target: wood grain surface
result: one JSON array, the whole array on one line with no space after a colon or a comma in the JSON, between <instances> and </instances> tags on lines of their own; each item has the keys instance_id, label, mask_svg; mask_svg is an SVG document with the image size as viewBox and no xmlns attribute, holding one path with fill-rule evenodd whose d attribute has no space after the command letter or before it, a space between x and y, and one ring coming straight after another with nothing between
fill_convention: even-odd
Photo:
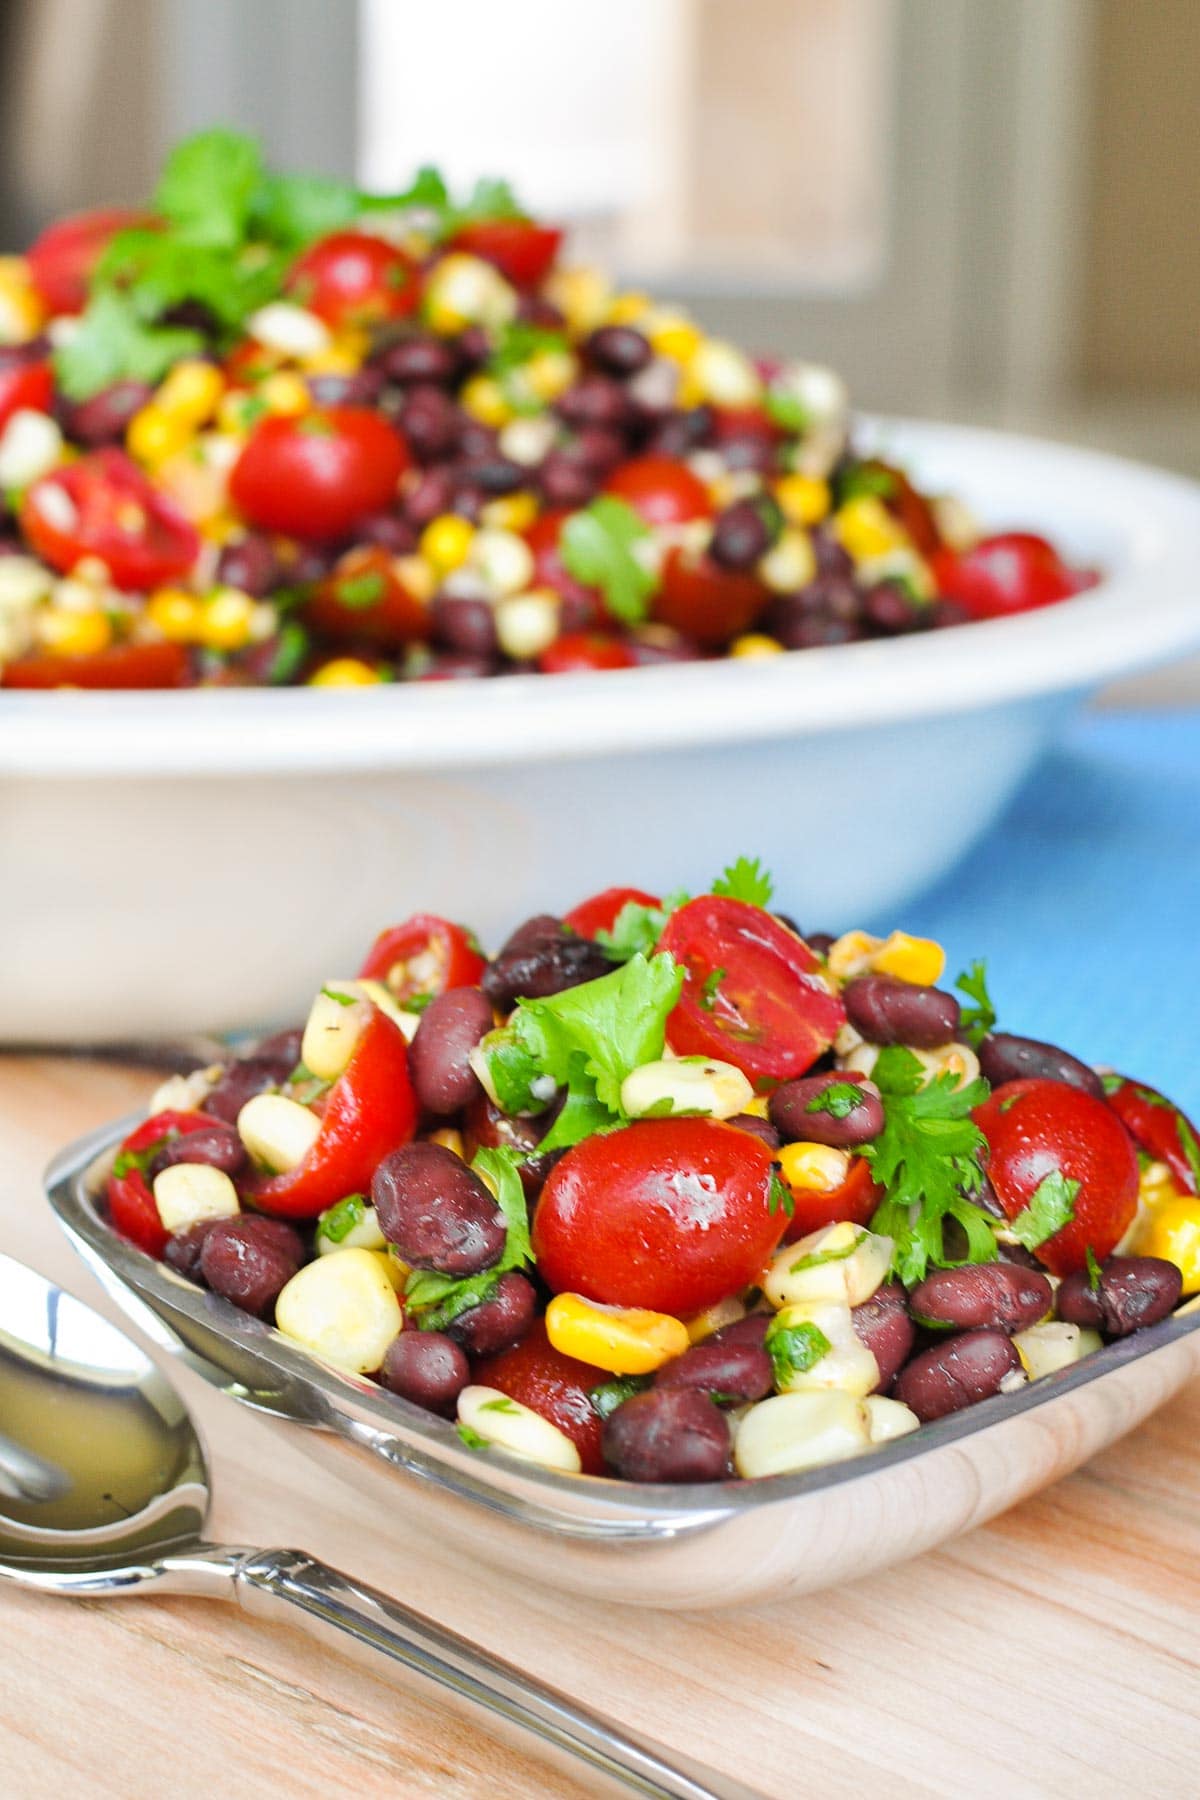
<instances>
[{"instance_id":1,"label":"wood grain surface","mask_svg":"<svg viewBox=\"0 0 1200 1800\"><path fill-rule=\"evenodd\" d=\"M1073 1477L976 1533L881 1577L789 1604L734 1613L658 1614L593 1603L520 1584L502 1570L469 1564L425 1538L402 1565L379 1537L368 1501L303 1456L284 1429L270 1427L174 1366L209 1445L215 1492L212 1533L226 1542L303 1548L409 1602L544 1679L775 1797L932 1796L1190 1797L1200 1793L1200 1384ZM69 1603L0 1588L0 1795L6 1800L93 1796L124 1800L211 1796L444 1796L449 1800L505 1800L585 1793L461 1724L439 1706L310 1643L300 1631L255 1621L217 1602L177 1600ZM62 1237L41 1195L40 1172L52 1152L72 1137L142 1102L154 1083L147 1074L73 1061L0 1059L0 1244L114 1317L114 1310Z\"/></svg>"}]
</instances>

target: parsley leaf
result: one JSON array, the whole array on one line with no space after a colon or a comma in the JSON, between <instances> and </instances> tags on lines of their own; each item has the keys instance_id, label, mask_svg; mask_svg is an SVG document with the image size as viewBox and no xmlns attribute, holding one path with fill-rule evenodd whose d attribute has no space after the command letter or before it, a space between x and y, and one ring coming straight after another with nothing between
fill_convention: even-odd
<instances>
[{"instance_id":1,"label":"parsley leaf","mask_svg":"<svg viewBox=\"0 0 1200 1800\"><path fill-rule=\"evenodd\" d=\"M710 1012L714 1009L721 981L725 978L727 971L723 968L716 968L710 971L703 984L700 999L700 1004L703 1009Z\"/></svg>"},{"instance_id":2,"label":"parsley leaf","mask_svg":"<svg viewBox=\"0 0 1200 1800\"><path fill-rule=\"evenodd\" d=\"M837 506L845 505L846 501L870 496L885 500L895 495L897 485L895 473L873 462L851 462L840 471L835 482Z\"/></svg>"},{"instance_id":3,"label":"parsley leaf","mask_svg":"<svg viewBox=\"0 0 1200 1800\"><path fill-rule=\"evenodd\" d=\"M807 1103L804 1110L808 1113L824 1113L837 1120L843 1120L850 1116L863 1102L863 1090L858 1083L851 1081L836 1081L818 1093Z\"/></svg>"},{"instance_id":4,"label":"parsley leaf","mask_svg":"<svg viewBox=\"0 0 1200 1800\"><path fill-rule=\"evenodd\" d=\"M352 186L325 177L309 175L267 175L255 197L254 222L265 237L277 243L300 247L352 223L361 210L360 197Z\"/></svg>"},{"instance_id":5,"label":"parsley leaf","mask_svg":"<svg viewBox=\"0 0 1200 1800\"><path fill-rule=\"evenodd\" d=\"M649 1376L616 1376L590 1390L588 1397L594 1410L602 1420L606 1420L625 1400L647 1389L651 1385Z\"/></svg>"},{"instance_id":6,"label":"parsley leaf","mask_svg":"<svg viewBox=\"0 0 1200 1800\"><path fill-rule=\"evenodd\" d=\"M1065 1177L1060 1170L1054 1170L1042 1180L1028 1204L1009 1223L1008 1229L1025 1248L1033 1250L1044 1243L1074 1218L1074 1203L1080 1187L1079 1181Z\"/></svg>"},{"instance_id":7,"label":"parsley leaf","mask_svg":"<svg viewBox=\"0 0 1200 1800\"><path fill-rule=\"evenodd\" d=\"M772 1326L766 1333L764 1344L771 1361L776 1387L784 1388L793 1375L811 1370L832 1348L831 1341L817 1324L810 1322L804 1322L793 1326Z\"/></svg>"},{"instance_id":8,"label":"parsley leaf","mask_svg":"<svg viewBox=\"0 0 1200 1800\"><path fill-rule=\"evenodd\" d=\"M108 290L93 298L82 315L76 333L54 349L53 362L57 384L69 399L82 400L124 378L156 385L176 361L204 349L202 334L190 329L162 327L143 321L126 295Z\"/></svg>"},{"instance_id":9,"label":"parsley leaf","mask_svg":"<svg viewBox=\"0 0 1200 1800\"><path fill-rule=\"evenodd\" d=\"M647 617L649 599L658 585L657 575L638 557L653 545L653 534L630 505L614 496L601 495L566 520L560 537L561 558L569 573L585 584L600 587L609 613L627 624L637 624Z\"/></svg>"},{"instance_id":10,"label":"parsley leaf","mask_svg":"<svg viewBox=\"0 0 1200 1800\"><path fill-rule=\"evenodd\" d=\"M714 895L738 899L762 908L768 907L774 892L773 878L762 866L760 859L742 856L724 870L721 876L712 882L710 892Z\"/></svg>"},{"instance_id":11,"label":"parsley leaf","mask_svg":"<svg viewBox=\"0 0 1200 1800\"><path fill-rule=\"evenodd\" d=\"M962 973L956 977L955 987L975 1004L963 1008L961 1016L961 1030L966 1039L975 1047L995 1028L997 1015L987 987L986 963L978 958Z\"/></svg>"},{"instance_id":12,"label":"parsley leaf","mask_svg":"<svg viewBox=\"0 0 1200 1800\"><path fill-rule=\"evenodd\" d=\"M650 907L635 901L627 901L618 914L610 931L602 929L596 933L595 940L613 961L627 961L636 953L651 955L664 930L669 916L691 898L685 891L679 890L666 896L659 907Z\"/></svg>"},{"instance_id":13,"label":"parsley leaf","mask_svg":"<svg viewBox=\"0 0 1200 1800\"><path fill-rule=\"evenodd\" d=\"M341 578L336 584L334 592L337 603L352 610L360 610L372 607L385 597L387 590L387 583L382 573L376 570Z\"/></svg>"}]
</instances>

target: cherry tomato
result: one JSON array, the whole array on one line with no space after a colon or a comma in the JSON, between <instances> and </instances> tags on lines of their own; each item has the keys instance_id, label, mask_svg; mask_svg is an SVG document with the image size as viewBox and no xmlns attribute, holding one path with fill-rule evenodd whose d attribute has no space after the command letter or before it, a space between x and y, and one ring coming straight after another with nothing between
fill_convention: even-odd
<instances>
[{"instance_id":1,"label":"cherry tomato","mask_svg":"<svg viewBox=\"0 0 1200 1800\"><path fill-rule=\"evenodd\" d=\"M151 1186L142 1170L156 1150L170 1139L211 1125L211 1119L205 1114L167 1109L154 1114L134 1130L120 1145L105 1191L111 1221L117 1231L151 1256L161 1258L170 1234L163 1228Z\"/></svg>"},{"instance_id":2,"label":"cherry tomato","mask_svg":"<svg viewBox=\"0 0 1200 1800\"><path fill-rule=\"evenodd\" d=\"M230 495L241 513L254 525L308 541L334 541L349 536L359 519L386 508L394 497L398 480L411 463L407 447L400 435L377 413L362 407L334 406L314 409L299 417L269 416L258 421L230 476Z\"/></svg>"},{"instance_id":3,"label":"cherry tomato","mask_svg":"<svg viewBox=\"0 0 1200 1800\"><path fill-rule=\"evenodd\" d=\"M1156 1160L1166 1163L1179 1186L1188 1194L1200 1194L1200 1151L1195 1129L1187 1115L1154 1089L1123 1077L1120 1085L1108 1095L1108 1102L1140 1148Z\"/></svg>"},{"instance_id":4,"label":"cherry tomato","mask_svg":"<svg viewBox=\"0 0 1200 1800\"><path fill-rule=\"evenodd\" d=\"M1030 533L1012 532L985 538L967 552L938 551L930 560L939 595L956 601L976 620L997 618L1057 603L1091 585L1091 576L1065 566L1054 547L1043 538Z\"/></svg>"},{"instance_id":5,"label":"cherry tomato","mask_svg":"<svg viewBox=\"0 0 1200 1800\"><path fill-rule=\"evenodd\" d=\"M434 914L418 914L378 935L359 972L361 977L383 981L401 1005L419 995L435 996L452 988L476 985L487 965L472 934L463 927Z\"/></svg>"},{"instance_id":6,"label":"cherry tomato","mask_svg":"<svg viewBox=\"0 0 1200 1800\"><path fill-rule=\"evenodd\" d=\"M0 430L17 410L50 411L53 394L53 377L50 363L43 361L26 361L0 369Z\"/></svg>"},{"instance_id":7,"label":"cherry tomato","mask_svg":"<svg viewBox=\"0 0 1200 1800\"><path fill-rule=\"evenodd\" d=\"M544 1185L534 1219L533 1242L540 1274L554 1292L573 1291L603 1303L647 1308L686 1317L755 1282L782 1236L787 1222L782 1208L771 1211L771 1155L764 1142L749 1133L706 1119L650 1120L583 1140L557 1163Z\"/></svg>"},{"instance_id":8,"label":"cherry tomato","mask_svg":"<svg viewBox=\"0 0 1200 1800\"><path fill-rule=\"evenodd\" d=\"M623 907L629 903L656 909L661 903L658 897L632 887L612 887L588 898L563 916L563 922L580 935L594 940L600 930L611 931Z\"/></svg>"},{"instance_id":9,"label":"cherry tomato","mask_svg":"<svg viewBox=\"0 0 1200 1800\"><path fill-rule=\"evenodd\" d=\"M681 997L668 1020L667 1035L672 1048L682 1054L699 1054L734 1063L755 1083L783 1081L803 1074L831 1044L846 1019L842 999L828 987L818 958L799 937L762 909L740 900L705 895L684 905L669 918L658 948L672 953L686 972Z\"/></svg>"},{"instance_id":10,"label":"cherry tomato","mask_svg":"<svg viewBox=\"0 0 1200 1800\"><path fill-rule=\"evenodd\" d=\"M421 291L417 267L405 253L382 238L355 231L341 231L318 240L300 256L285 278L284 289L295 302L315 313L335 330L361 328L404 318L415 310Z\"/></svg>"},{"instance_id":11,"label":"cherry tomato","mask_svg":"<svg viewBox=\"0 0 1200 1800\"><path fill-rule=\"evenodd\" d=\"M255 1206L268 1214L296 1218L310 1218L349 1194L369 1192L374 1171L382 1158L411 1139L417 1123L418 1105L409 1077L406 1039L396 1024L376 1008L355 1048L348 1065L326 1097L319 1135L301 1163L287 1174L254 1177L240 1184Z\"/></svg>"},{"instance_id":12,"label":"cherry tomato","mask_svg":"<svg viewBox=\"0 0 1200 1800\"><path fill-rule=\"evenodd\" d=\"M177 644L132 644L115 645L97 652L76 656L57 653L39 653L15 659L0 670L0 687L19 689L49 689L68 687L97 690L178 688L190 685L190 659L185 648Z\"/></svg>"},{"instance_id":13,"label":"cherry tomato","mask_svg":"<svg viewBox=\"0 0 1200 1800\"><path fill-rule=\"evenodd\" d=\"M321 633L338 637L349 637L393 648L423 639L428 633L428 609L407 590L396 571L393 557L379 546L366 546L346 552L304 607L306 621Z\"/></svg>"},{"instance_id":14,"label":"cherry tomato","mask_svg":"<svg viewBox=\"0 0 1200 1800\"><path fill-rule=\"evenodd\" d=\"M539 1316L519 1345L475 1365L472 1380L499 1390L549 1420L573 1442L579 1452L584 1474L603 1474L604 1464L601 1450L602 1422L589 1398L591 1390L613 1379L607 1372L557 1351L549 1342L543 1320Z\"/></svg>"},{"instance_id":15,"label":"cherry tomato","mask_svg":"<svg viewBox=\"0 0 1200 1800\"><path fill-rule=\"evenodd\" d=\"M1063 1276L1085 1266L1087 1247L1101 1261L1111 1253L1131 1223L1137 1208L1139 1176L1132 1140L1116 1115L1103 1101L1065 1083L1033 1077L1002 1084L972 1116L989 1143L988 1176L1007 1217L1011 1219L1029 1205L1042 1181L1056 1172L1079 1184L1072 1220L1034 1252L1052 1273Z\"/></svg>"},{"instance_id":16,"label":"cherry tomato","mask_svg":"<svg viewBox=\"0 0 1200 1800\"><path fill-rule=\"evenodd\" d=\"M564 634L538 656L537 665L541 672L547 674L621 669L631 667L634 660L626 643L622 640L597 632Z\"/></svg>"},{"instance_id":17,"label":"cherry tomato","mask_svg":"<svg viewBox=\"0 0 1200 1800\"><path fill-rule=\"evenodd\" d=\"M561 229L539 225L530 219L514 218L480 221L466 225L456 233L451 241L454 248L479 257L491 263L517 288L532 288L541 284L554 262L563 234Z\"/></svg>"},{"instance_id":18,"label":"cherry tomato","mask_svg":"<svg viewBox=\"0 0 1200 1800\"><path fill-rule=\"evenodd\" d=\"M770 596L762 583L753 573L723 569L707 553L696 556L677 546L669 551L662 569L661 584L653 602L653 618L691 636L707 649L719 649L754 623Z\"/></svg>"},{"instance_id":19,"label":"cherry tomato","mask_svg":"<svg viewBox=\"0 0 1200 1800\"><path fill-rule=\"evenodd\" d=\"M604 491L622 499L650 526L679 524L711 516L713 508L706 486L685 463L666 457L649 455L633 459L618 466L607 479Z\"/></svg>"},{"instance_id":20,"label":"cherry tomato","mask_svg":"<svg viewBox=\"0 0 1200 1800\"><path fill-rule=\"evenodd\" d=\"M127 227L150 224L147 214L126 208L103 208L72 215L55 222L40 234L25 254L34 286L53 315L80 313L86 303L88 286L93 269L112 238Z\"/></svg>"},{"instance_id":21,"label":"cherry tomato","mask_svg":"<svg viewBox=\"0 0 1200 1800\"><path fill-rule=\"evenodd\" d=\"M117 588L140 592L187 574L200 551L200 537L193 526L168 498L156 489L123 451L112 447L95 450L35 481L26 492L20 509L20 525L25 539L43 560L62 573L69 573L83 557L94 557L103 562Z\"/></svg>"},{"instance_id":22,"label":"cherry tomato","mask_svg":"<svg viewBox=\"0 0 1200 1800\"><path fill-rule=\"evenodd\" d=\"M711 434L714 444L719 447L730 442L757 437L772 446L786 438L786 432L770 418L764 409L752 406L739 408L718 408L713 410Z\"/></svg>"},{"instance_id":23,"label":"cherry tomato","mask_svg":"<svg viewBox=\"0 0 1200 1800\"><path fill-rule=\"evenodd\" d=\"M792 1189L794 1211L784 1234L784 1241L793 1242L832 1223L847 1222L860 1226L868 1226L883 1196L883 1191L873 1180L869 1163L862 1156L852 1156L846 1179L834 1190L822 1193L809 1190Z\"/></svg>"}]
</instances>

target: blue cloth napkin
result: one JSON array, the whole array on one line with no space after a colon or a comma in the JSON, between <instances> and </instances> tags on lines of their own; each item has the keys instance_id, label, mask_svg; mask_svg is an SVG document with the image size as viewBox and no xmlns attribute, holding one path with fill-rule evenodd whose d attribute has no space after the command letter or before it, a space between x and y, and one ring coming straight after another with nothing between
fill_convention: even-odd
<instances>
[{"instance_id":1,"label":"blue cloth napkin","mask_svg":"<svg viewBox=\"0 0 1200 1800\"><path fill-rule=\"evenodd\" d=\"M1165 1091L1194 1116L1200 1113L1200 712L1083 714L1058 749L1037 769L994 830L939 885L902 909L904 928L942 941L949 955L945 985L975 957L984 956L1001 1027L1056 1043L1089 1061L1110 1064ZM876 920L870 928L886 933L897 920Z\"/></svg>"}]
</instances>

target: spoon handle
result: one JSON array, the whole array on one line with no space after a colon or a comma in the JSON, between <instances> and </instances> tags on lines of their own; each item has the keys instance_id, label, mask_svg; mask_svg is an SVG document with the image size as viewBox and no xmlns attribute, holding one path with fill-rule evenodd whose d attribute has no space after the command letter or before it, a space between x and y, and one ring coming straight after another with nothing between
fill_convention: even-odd
<instances>
[{"instance_id":1,"label":"spoon handle","mask_svg":"<svg viewBox=\"0 0 1200 1800\"><path fill-rule=\"evenodd\" d=\"M278 1550L256 1554L238 1563L234 1590L245 1611L268 1616L285 1606L299 1610L306 1629L318 1638L336 1643L347 1638L439 1688L441 1696L479 1717L491 1734L508 1736L518 1744L532 1734L564 1771L572 1770L597 1792L642 1794L652 1800L764 1800L747 1786L622 1729L447 1629L298 1551Z\"/></svg>"}]
</instances>

